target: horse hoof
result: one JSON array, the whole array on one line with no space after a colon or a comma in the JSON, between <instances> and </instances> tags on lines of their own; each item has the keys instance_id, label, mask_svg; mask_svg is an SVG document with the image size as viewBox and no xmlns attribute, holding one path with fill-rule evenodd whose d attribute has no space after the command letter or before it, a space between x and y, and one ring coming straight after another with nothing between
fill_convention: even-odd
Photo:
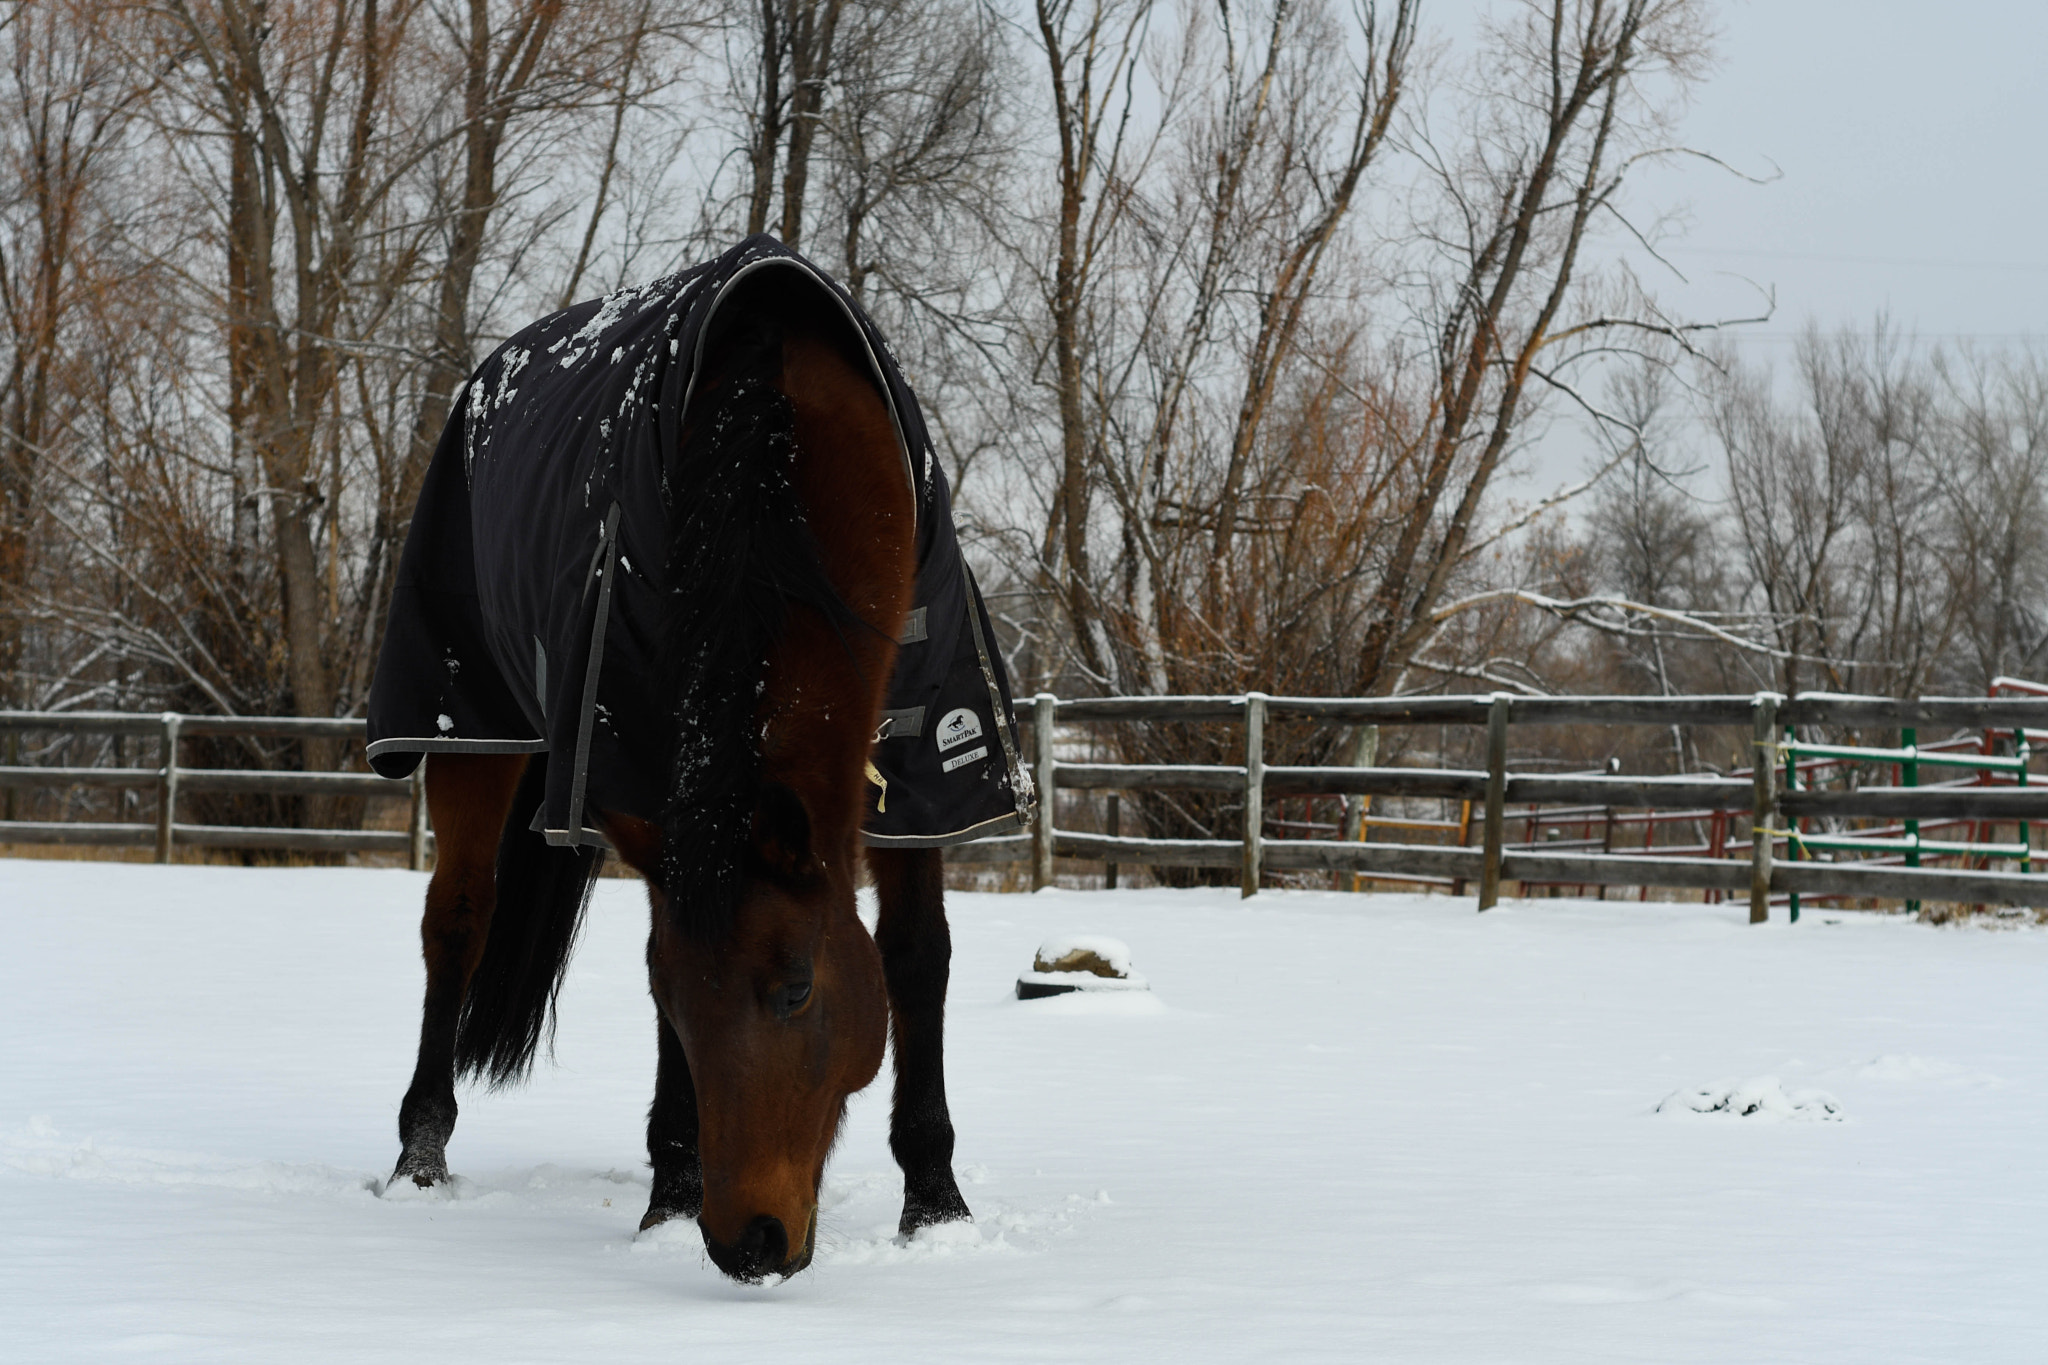
<instances>
[{"instance_id":1,"label":"horse hoof","mask_svg":"<svg viewBox=\"0 0 2048 1365\"><path fill-rule=\"evenodd\" d=\"M650 1205L640 1222L638 1230L643 1232L675 1219L692 1219L697 1215L684 1209L669 1207L659 1207Z\"/></svg>"},{"instance_id":2,"label":"horse hoof","mask_svg":"<svg viewBox=\"0 0 2048 1365\"><path fill-rule=\"evenodd\" d=\"M444 1158L425 1158L404 1154L400 1159L386 1187L387 1194L403 1180L409 1179L414 1187L423 1190L448 1183L451 1178Z\"/></svg>"},{"instance_id":3,"label":"horse hoof","mask_svg":"<svg viewBox=\"0 0 2048 1365\"><path fill-rule=\"evenodd\" d=\"M950 1180L947 1189L928 1193L921 1197L907 1195L899 1226L899 1237L907 1239L921 1228L959 1221L972 1221L972 1212Z\"/></svg>"}]
</instances>

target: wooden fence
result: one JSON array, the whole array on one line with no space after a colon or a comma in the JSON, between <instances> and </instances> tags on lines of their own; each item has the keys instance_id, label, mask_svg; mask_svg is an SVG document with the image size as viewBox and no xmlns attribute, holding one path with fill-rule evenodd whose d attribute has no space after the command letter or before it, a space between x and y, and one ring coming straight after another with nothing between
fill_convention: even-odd
<instances>
[{"instance_id":1,"label":"wooden fence","mask_svg":"<svg viewBox=\"0 0 2048 1365\"><path fill-rule=\"evenodd\" d=\"M951 863L1030 862L1034 886L1050 885L1055 855L1133 864L1239 868L1243 895L1254 895L1266 869L1454 879L1476 883L1482 910L1497 902L1501 880L1748 892L1753 922L1764 919L1770 894L2048 906L2048 875L1786 860L1772 856L1787 819L1839 817L2048 821L2048 785L1793 791L1778 782L1779 727L1793 725L1888 729L2048 730L2048 697L1882 699L1828 694L1666 697L1443 696L1387 699L1285 698L1254 693L1239 697L1035 698L1030 713L1041 818L1033 832L948 849ZM67 732L139 738L155 749L152 767L0 765L0 789L131 789L155 796L150 822L0 820L0 842L152 847L165 863L176 846L403 853L413 868L425 867L431 847L421 780L392 781L369 774L191 767L179 763L180 739L204 737L339 738L362 741L365 723L346 719L0 711L0 734ZM1510 724L1741 726L1749 730L1759 758L1747 778L1514 774L1506 766ZM1522 850L1503 847L1507 803L1733 812L1770 836L1752 839L1748 859ZM1472 801L1483 807L1482 848L1263 837L1266 796L1420 796ZM1266 725L1272 720L1362 725L1484 725L1487 761L1485 770L1269 765L1263 760ZM1243 838L1170 840L1057 830L1054 796L1059 790L1203 790L1243 796ZM1145 765L1059 762L1053 752L1059 726L1128 721L1238 723L1245 729L1243 765ZM178 821L179 798L191 793L340 796L409 801L406 830L345 830L212 825Z\"/></svg>"},{"instance_id":2,"label":"wooden fence","mask_svg":"<svg viewBox=\"0 0 2048 1365\"><path fill-rule=\"evenodd\" d=\"M17 790L114 789L154 793L154 819L146 823L124 822L0 820L0 842L114 846L154 846L156 861L168 863L176 846L320 852L373 851L405 854L410 868L424 869L433 842L427 824L421 768L410 781L385 779L374 774L190 767L179 762L180 740L200 737L341 738L363 743L366 728L363 720L285 717L246 717L98 712L59 713L0 711L0 734L67 733L138 738L154 750L152 767L0 765L0 788ZM177 818L180 796L199 793L360 797L410 802L410 818L406 830L318 829L181 823Z\"/></svg>"},{"instance_id":3,"label":"wooden fence","mask_svg":"<svg viewBox=\"0 0 2048 1365\"><path fill-rule=\"evenodd\" d=\"M1928 698L1900 700L1827 694L1663 697L1442 696L1386 699L1287 698L1254 693L1239 697L1130 697L1066 700L1040 693L1031 710L1041 817L1034 832L948 850L951 862L1030 861L1034 887L1051 884L1055 855L1110 863L1239 868L1243 895L1255 895L1265 869L1451 878L1477 883L1480 910L1496 904L1501 880L1748 892L1753 923L1766 919L1770 894L2048 906L2048 875L1774 859L1773 843L1786 841L1781 821L1815 816L2038 821L2048 817L2048 786L1788 791L1777 783L1778 727L1823 725L1872 729L1947 727L2008 731L2048 727L2048 698ZM1510 724L1739 726L1750 732L1758 760L1747 778L1510 774L1505 759ZM1753 838L1747 860L1503 849L1505 806L1511 802L1741 812L1767 837ZM1461 799L1483 803L1483 846L1472 848L1263 837L1263 800L1267 796L1368 795ZM1266 725L1280 719L1361 725L1484 725L1488 766L1483 770L1269 765L1263 760ZM1055 793L1074 790L1200 790L1243 794L1242 840L1168 840L1059 831L1054 825ZM1145 765L1059 762L1053 752L1059 726L1114 721L1233 722L1244 726L1243 765Z\"/></svg>"}]
</instances>

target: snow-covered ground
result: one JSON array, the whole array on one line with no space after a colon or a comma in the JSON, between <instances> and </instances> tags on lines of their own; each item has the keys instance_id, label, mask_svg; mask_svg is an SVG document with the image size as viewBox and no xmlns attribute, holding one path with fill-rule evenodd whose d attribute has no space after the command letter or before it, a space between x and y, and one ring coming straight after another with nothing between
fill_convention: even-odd
<instances>
[{"instance_id":1,"label":"snow-covered ground","mask_svg":"<svg viewBox=\"0 0 2048 1365\"><path fill-rule=\"evenodd\" d=\"M1485 917L1453 898L1143 891L956 896L949 1066L963 1186L977 1223L897 1245L898 1176L885 1147L885 1087L858 1098L831 1170L815 1268L787 1284L747 1289L722 1279L689 1226L633 1235L647 1193L640 1130L653 1072L638 885L604 882L563 1000L558 1064L521 1092L467 1095L450 1162L465 1177L453 1198L379 1199L413 1047L419 974L413 927L424 879L401 873L0 861L0 1358L28 1362L130 1358L202 1361L965 1361L2042 1362L2048 1350L2048 932L1951 929L1833 914L1751 930L1741 908L1514 901ZM1016 1002L1012 985L1055 933L1115 935L1153 992Z\"/></svg>"}]
</instances>

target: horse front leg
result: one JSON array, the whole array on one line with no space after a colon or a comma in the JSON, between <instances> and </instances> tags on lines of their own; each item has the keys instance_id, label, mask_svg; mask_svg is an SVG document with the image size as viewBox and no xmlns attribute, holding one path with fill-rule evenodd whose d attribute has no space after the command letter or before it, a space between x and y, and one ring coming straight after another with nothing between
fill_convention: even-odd
<instances>
[{"instance_id":1,"label":"horse front leg","mask_svg":"<svg viewBox=\"0 0 2048 1365\"><path fill-rule=\"evenodd\" d=\"M657 1030L657 1068L655 1092L648 1116L647 1143L652 1176L651 1200L639 1226L643 1231L675 1218L696 1219L703 1211L704 1193L699 1144L699 1114L696 1094L685 1050L662 1008L658 992L652 992ZM661 829L648 820L603 810L598 814L608 839L621 858L648 882L651 912L657 917L664 913L667 899L660 889ZM653 985L655 940L651 933L648 948L649 982Z\"/></svg>"},{"instance_id":2,"label":"horse front leg","mask_svg":"<svg viewBox=\"0 0 2048 1365\"><path fill-rule=\"evenodd\" d=\"M416 1069L400 1107L398 1128L402 1147L391 1181L408 1178L423 1188L449 1179L445 1151L458 1114L454 1091L454 1060L458 1022L468 983L484 953L496 898L495 862L499 839L527 760L524 756L439 754L427 757L426 794L436 837L435 868L429 883L420 931L426 978Z\"/></svg>"},{"instance_id":3,"label":"horse front leg","mask_svg":"<svg viewBox=\"0 0 2048 1365\"><path fill-rule=\"evenodd\" d=\"M647 1141L652 1174L651 1200L640 1224L642 1231L674 1218L695 1219L703 1212L703 1178L698 1146L698 1112L695 1092L683 1046L657 1004L657 1072L655 1094L649 1113Z\"/></svg>"},{"instance_id":4,"label":"horse front leg","mask_svg":"<svg viewBox=\"0 0 2048 1365\"><path fill-rule=\"evenodd\" d=\"M906 1237L921 1227L972 1217L951 1170L955 1136L946 1096L943 1060L944 1007L949 975L951 946L943 899L943 857L938 849L899 850L869 849L868 858L876 885L880 912L875 938L882 957L890 1003L895 1072L889 1145L905 1177L905 1200L898 1231Z\"/></svg>"}]
</instances>

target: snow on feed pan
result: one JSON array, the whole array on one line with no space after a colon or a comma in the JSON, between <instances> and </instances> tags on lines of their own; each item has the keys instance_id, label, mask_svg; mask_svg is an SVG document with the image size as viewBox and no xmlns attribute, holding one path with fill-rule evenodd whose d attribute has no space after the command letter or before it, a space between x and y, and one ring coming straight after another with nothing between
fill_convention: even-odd
<instances>
[{"instance_id":1,"label":"snow on feed pan","mask_svg":"<svg viewBox=\"0 0 2048 1365\"><path fill-rule=\"evenodd\" d=\"M1121 940L1097 935L1064 935L1046 939L1037 950L1032 969L1019 976L1015 990L1018 999L1027 1000L1079 992L1130 992L1150 990L1148 980L1130 969L1130 949Z\"/></svg>"}]
</instances>

